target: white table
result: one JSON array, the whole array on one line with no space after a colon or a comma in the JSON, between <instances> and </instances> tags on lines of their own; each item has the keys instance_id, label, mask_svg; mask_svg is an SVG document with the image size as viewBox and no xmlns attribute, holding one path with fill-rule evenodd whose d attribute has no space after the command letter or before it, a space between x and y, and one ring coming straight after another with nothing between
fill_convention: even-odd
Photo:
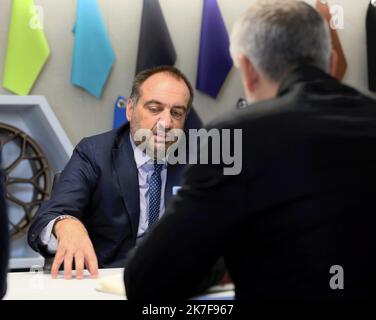
<instances>
[{"instance_id":1,"label":"white table","mask_svg":"<svg viewBox=\"0 0 376 320\"><path fill-rule=\"evenodd\" d=\"M123 269L100 269L98 279L92 279L86 270L84 279L80 280L73 278L70 280L65 280L61 271L57 279L52 279L50 273L36 272L16 272L8 274L8 289L4 300L125 300L126 297L114 294L100 292L95 288L98 288L98 282L101 277L120 275L123 274ZM225 292L215 292L197 296L192 298L195 300L225 300L234 298L234 291L230 290Z\"/></svg>"},{"instance_id":2,"label":"white table","mask_svg":"<svg viewBox=\"0 0 376 320\"><path fill-rule=\"evenodd\" d=\"M13 273L8 273L8 288L6 296L3 298L6 300L122 300L126 299L125 297L118 295L101 292L95 289L98 287L98 280L101 277L123 273L123 269L99 269L99 275L98 279L92 279L86 270L84 279L80 280L73 278L70 280L65 280L62 273L60 273L57 279L52 279L50 274L38 272L36 273L29 272Z\"/></svg>"}]
</instances>

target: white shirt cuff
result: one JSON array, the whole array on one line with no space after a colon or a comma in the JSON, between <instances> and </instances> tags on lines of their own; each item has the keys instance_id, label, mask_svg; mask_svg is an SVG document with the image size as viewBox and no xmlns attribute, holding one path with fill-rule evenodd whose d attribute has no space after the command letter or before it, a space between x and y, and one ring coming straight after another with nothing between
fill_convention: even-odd
<instances>
[{"instance_id":1,"label":"white shirt cuff","mask_svg":"<svg viewBox=\"0 0 376 320\"><path fill-rule=\"evenodd\" d=\"M50 255L56 253L57 249L57 239L52 233L55 222L57 218L56 218L51 221L48 224L42 231L40 235L40 241L42 245L47 246L47 251Z\"/></svg>"}]
</instances>

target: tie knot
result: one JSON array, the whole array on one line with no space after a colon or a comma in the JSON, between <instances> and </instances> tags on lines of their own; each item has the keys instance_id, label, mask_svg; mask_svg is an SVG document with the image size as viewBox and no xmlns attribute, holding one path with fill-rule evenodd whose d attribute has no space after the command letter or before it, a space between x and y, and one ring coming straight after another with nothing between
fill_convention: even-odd
<instances>
[{"instance_id":1,"label":"tie knot","mask_svg":"<svg viewBox=\"0 0 376 320\"><path fill-rule=\"evenodd\" d=\"M163 163L161 164L156 161L154 161L154 172L157 172L155 173L160 174L163 168L164 163L163 165Z\"/></svg>"}]
</instances>

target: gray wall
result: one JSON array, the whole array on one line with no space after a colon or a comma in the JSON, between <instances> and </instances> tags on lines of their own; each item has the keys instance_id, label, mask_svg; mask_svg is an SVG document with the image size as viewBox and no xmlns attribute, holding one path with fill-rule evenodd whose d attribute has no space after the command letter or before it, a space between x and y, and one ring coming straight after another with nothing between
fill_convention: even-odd
<instances>
[{"instance_id":1,"label":"gray wall","mask_svg":"<svg viewBox=\"0 0 376 320\"><path fill-rule=\"evenodd\" d=\"M76 10L76 0L34 0L35 4L43 6L44 14L45 32L51 48L51 55L31 94L46 96L72 143L76 144L81 138L111 129L114 103L118 95L128 96L135 70L142 5L142 0L98 0L99 5L116 54L116 62L101 100L97 100L82 90L71 85L70 80L71 56L73 45L72 27L74 23ZM159 0L178 54L177 66L185 72L193 83L195 82L198 56L202 6L203 0ZM329 3L343 5L345 12L345 29L338 31L349 63L345 82L367 92L367 68L365 38L365 15L369 0L334 0ZM227 111L232 109L238 97L243 95L239 74L234 68L230 74L216 101L200 93L196 95L195 106L202 119L206 122ZM8 29L12 0L0 0L0 71L1 79L6 50ZM248 7L252 0L218 0L228 31L237 17ZM0 87L0 94L11 94L6 90ZM313 4L315 0L310 0L306 2Z\"/></svg>"}]
</instances>

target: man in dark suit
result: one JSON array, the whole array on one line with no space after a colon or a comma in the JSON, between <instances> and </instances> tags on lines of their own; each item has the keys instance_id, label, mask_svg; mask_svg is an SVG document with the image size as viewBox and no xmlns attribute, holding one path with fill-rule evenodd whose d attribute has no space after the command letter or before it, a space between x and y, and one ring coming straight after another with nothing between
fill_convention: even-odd
<instances>
[{"instance_id":1,"label":"man in dark suit","mask_svg":"<svg viewBox=\"0 0 376 320\"><path fill-rule=\"evenodd\" d=\"M6 281L8 264L9 252L9 246L8 221L6 211L6 207L3 189L3 175L0 169L0 299L5 295L6 291ZM1 156L0 158L0 164L1 162Z\"/></svg>"},{"instance_id":2,"label":"man in dark suit","mask_svg":"<svg viewBox=\"0 0 376 320\"><path fill-rule=\"evenodd\" d=\"M260 0L254 3L235 25L231 38L232 57L240 68L248 101L257 102L212 124L209 128L242 129L242 172L238 175L224 175L225 164L200 164L189 167L185 182L160 222L131 258L125 270L124 278L128 299L172 299L187 298L195 294L196 284L219 256L224 256L231 278L236 286L236 299L264 299L273 298L322 299L363 298L370 297L375 287L376 213L376 101L341 83L327 73L335 63L335 54L331 54L329 32L324 20L312 7L301 1Z\"/></svg>"},{"instance_id":3,"label":"man in dark suit","mask_svg":"<svg viewBox=\"0 0 376 320\"><path fill-rule=\"evenodd\" d=\"M173 189L178 186L183 165L168 165L163 157L167 148L173 143L167 140L159 141L160 136L166 137L173 129L182 129L193 100L193 90L187 78L177 69L173 67L163 66L141 72L136 76L126 110L129 123L118 130L83 139L76 147L72 157L62 173L59 181L54 189L50 200L43 204L33 220L29 230L28 240L31 247L45 255L55 255L51 273L56 278L60 266L64 266L64 276L69 279L72 275L72 265L74 261L77 272L77 278L82 278L85 265L94 277L99 267L124 267L128 252L147 232L150 227L163 215L165 206L173 194ZM136 132L143 129L149 130L151 134L151 154L141 151L141 141L135 139ZM162 151L161 164L155 163L153 152ZM196 120L196 126L200 127L200 122ZM153 189L149 188L152 183Z\"/></svg>"}]
</instances>

